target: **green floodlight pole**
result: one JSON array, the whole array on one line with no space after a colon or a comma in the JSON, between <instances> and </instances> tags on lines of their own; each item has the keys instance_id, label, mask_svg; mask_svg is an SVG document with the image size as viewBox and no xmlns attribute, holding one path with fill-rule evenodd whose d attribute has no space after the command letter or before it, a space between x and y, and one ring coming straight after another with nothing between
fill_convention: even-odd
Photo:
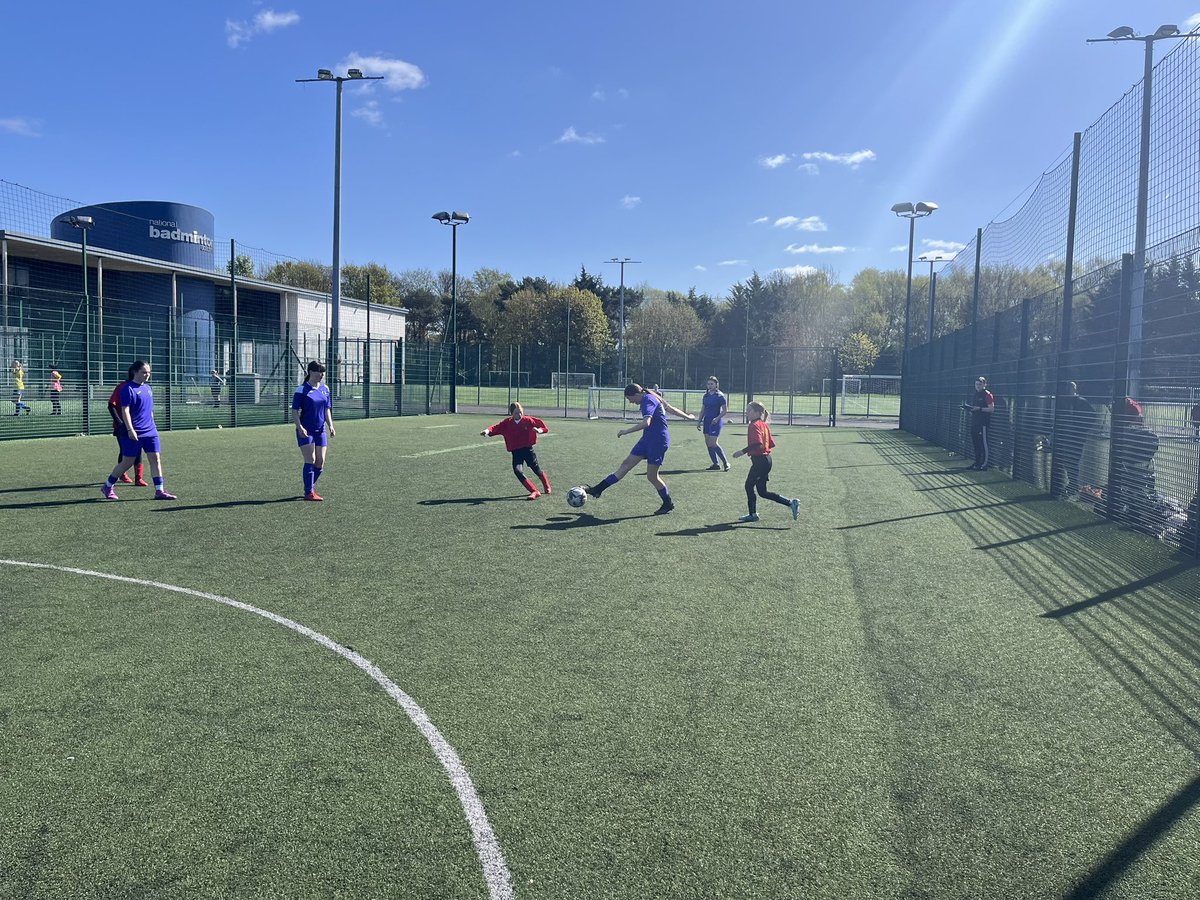
<instances>
[{"instance_id":1,"label":"green floodlight pole","mask_svg":"<svg viewBox=\"0 0 1200 900\"><path fill-rule=\"evenodd\" d=\"M627 382L625 332L624 297L625 293L624 278L625 264L638 264L642 262L627 257L623 258L614 257L604 262L608 264L618 264L620 268L619 313L619 386L624 386Z\"/></svg>"},{"instance_id":2,"label":"green floodlight pole","mask_svg":"<svg viewBox=\"0 0 1200 900\"><path fill-rule=\"evenodd\" d=\"M296 79L296 83L323 82L332 82L336 85L333 234L333 248L331 282L331 319L327 359L328 381L334 394L338 393L339 376L338 365L338 346L340 315L340 278L341 274L340 253L341 199L342 100L342 88L345 81L383 80L384 76L364 76L360 69L350 68L345 76L334 76L331 70L319 68L316 78Z\"/></svg>"},{"instance_id":3,"label":"green floodlight pole","mask_svg":"<svg viewBox=\"0 0 1200 900\"><path fill-rule=\"evenodd\" d=\"M449 406L452 413L458 413L456 388L457 380L457 351L458 347L457 314L456 237L458 226L469 222L470 218L469 214L461 211L448 212L442 211L434 214L432 218L452 228L452 271L450 328L451 336L451 374L449 396Z\"/></svg>"},{"instance_id":4,"label":"green floodlight pole","mask_svg":"<svg viewBox=\"0 0 1200 900\"><path fill-rule=\"evenodd\" d=\"M90 433L90 412L92 367L91 346L91 307L88 280L87 257L87 231L94 226L94 218L90 216L68 216L65 221L81 232L81 263L83 296L85 307L85 369L83 414L85 435Z\"/></svg>"},{"instance_id":5,"label":"green floodlight pole","mask_svg":"<svg viewBox=\"0 0 1200 900\"><path fill-rule=\"evenodd\" d=\"M1153 72L1153 43L1158 40L1200 38L1200 29L1182 35L1176 25L1164 24L1151 35L1137 35L1130 26L1117 27L1106 38L1088 39L1087 43L1137 41L1144 43L1144 67L1142 99L1138 183L1129 328L1128 351L1127 395L1134 396L1138 395L1141 376L1141 348L1144 313L1145 281L1145 258L1147 235L1149 163Z\"/></svg>"},{"instance_id":6,"label":"green floodlight pole","mask_svg":"<svg viewBox=\"0 0 1200 900\"><path fill-rule=\"evenodd\" d=\"M902 376L910 341L910 320L912 285L913 256L915 236L915 219L928 216L938 208L938 204L931 201L922 201L915 203L897 203L890 208L897 216L908 219L910 223L909 234L906 298L904 326L904 338L900 366Z\"/></svg>"}]
</instances>

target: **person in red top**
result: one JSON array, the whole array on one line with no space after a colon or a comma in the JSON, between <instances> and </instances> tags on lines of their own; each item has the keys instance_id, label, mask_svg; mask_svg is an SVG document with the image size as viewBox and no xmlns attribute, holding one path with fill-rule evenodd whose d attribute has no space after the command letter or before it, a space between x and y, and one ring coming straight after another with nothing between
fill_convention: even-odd
<instances>
[{"instance_id":1,"label":"person in red top","mask_svg":"<svg viewBox=\"0 0 1200 900\"><path fill-rule=\"evenodd\" d=\"M117 439L120 449L120 438L126 435L126 428L120 411L119 396L125 382L121 382L115 389L108 400L107 408L113 420L113 435ZM120 481L124 483L134 483L138 486L149 486L144 479L143 457L140 448L135 462L136 483L130 477L127 471L121 474ZM118 455L118 464L119 466L122 454L119 448Z\"/></svg>"},{"instance_id":2,"label":"person in red top","mask_svg":"<svg viewBox=\"0 0 1200 900\"><path fill-rule=\"evenodd\" d=\"M798 518L800 498L789 499L767 489L767 484L772 465L770 454L775 445L768 424L769 414L764 405L756 401L751 401L746 408L749 421L747 446L733 454L735 458L744 455L751 456L751 468L745 483L749 514L740 518L738 522L758 522L759 517L756 511L757 496L768 499L790 508L793 520Z\"/></svg>"},{"instance_id":3,"label":"person in red top","mask_svg":"<svg viewBox=\"0 0 1200 900\"><path fill-rule=\"evenodd\" d=\"M505 440L506 449L512 453L512 468L517 479L529 492L527 499L533 500L542 495L524 473L522 466L527 464L539 478L547 495L552 493L548 477L540 467L533 447L537 440L537 435L548 433L548 428L544 422L536 417L526 416L520 403L514 402L509 405L510 417L482 431L482 436L502 435Z\"/></svg>"}]
</instances>

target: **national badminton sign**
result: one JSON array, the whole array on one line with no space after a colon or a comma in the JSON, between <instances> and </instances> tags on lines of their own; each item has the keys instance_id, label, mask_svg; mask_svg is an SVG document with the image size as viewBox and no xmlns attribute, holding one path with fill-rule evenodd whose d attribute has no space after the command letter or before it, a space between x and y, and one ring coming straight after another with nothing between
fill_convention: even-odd
<instances>
[{"instance_id":1,"label":"national badminton sign","mask_svg":"<svg viewBox=\"0 0 1200 900\"><path fill-rule=\"evenodd\" d=\"M80 243L80 230L71 224L72 217L86 216L94 219L86 237L90 248L105 249L190 266L212 269L215 225L213 214L202 208L186 204L160 201L129 201L99 204L71 210L55 218L51 227L52 238Z\"/></svg>"}]
</instances>

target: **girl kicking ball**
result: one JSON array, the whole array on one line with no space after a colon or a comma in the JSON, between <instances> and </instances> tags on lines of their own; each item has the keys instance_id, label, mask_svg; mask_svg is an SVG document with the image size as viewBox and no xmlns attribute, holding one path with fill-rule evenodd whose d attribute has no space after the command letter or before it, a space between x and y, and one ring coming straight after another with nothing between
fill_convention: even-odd
<instances>
[{"instance_id":1,"label":"girl kicking ball","mask_svg":"<svg viewBox=\"0 0 1200 900\"><path fill-rule=\"evenodd\" d=\"M744 455L751 456L751 468L745 483L748 507L748 515L739 518L738 522L758 522L759 517L756 511L757 495L790 508L793 520L798 518L800 498L789 499L768 490L767 483L772 468L771 451L775 445L768 426L769 413L763 405L756 401L751 401L746 408L749 420L747 447L733 453L734 458Z\"/></svg>"},{"instance_id":2,"label":"girl kicking ball","mask_svg":"<svg viewBox=\"0 0 1200 900\"><path fill-rule=\"evenodd\" d=\"M520 403L514 402L509 405L510 417L482 431L481 436L503 435L506 448L512 455L512 470L517 479L529 493L527 499L534 500L544 493L548 495L552 493L548 477L541 469L533 447L536 443L538 434L548 433L548 427L541 419L525 415ZM522 466L527 464L539 478L544 490L540 493L525 475Z\"/></svg>"}]
</instances>

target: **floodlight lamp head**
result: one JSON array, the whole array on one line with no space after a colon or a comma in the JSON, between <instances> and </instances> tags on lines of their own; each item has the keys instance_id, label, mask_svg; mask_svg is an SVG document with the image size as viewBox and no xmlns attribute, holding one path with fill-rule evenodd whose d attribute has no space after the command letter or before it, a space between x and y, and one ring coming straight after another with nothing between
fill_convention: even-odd
<instances>
[{"instance_id":1,"label":"floodlight lamp head","mask_svg":"<svg viewBox=\"0 0 1200 900\"><path fill-rule=\"evenodd\" d=\"M444 224L448 224L451 218L450 213L443 211L432 214L432 218Z\"/></svg>"},{"instance_id":2,"label":"floodlight lamp head","mask_svg":"<svg viewBox=\"0 0 1200 900\"><path fill-rule=\"evenodd\" d=\"M460 224L469 222L470 216L467 212L455 211L450 216L451 221Z\"/></svg>"},{"instance_id":3,"label":"floodlight lamp head","mask_svg":"<svg viewBox=\"0 0 1200 900\"><path fill-rule=\"evenodd\" d=\"M1159 38L1164 38L1174 36L1180 33L1178 26L1171 24L1163 24L1155 32L1154 37Z\"/></svg>"},{"instance_id":4,"label":"floodlight lamp head","mask_svg":"<svg viewBox=\"0 0 1200 900\"><path fill-rule=\"evenodd\" d=\"M894 204L891 208L892 211L898 215L905 215L913 212L913 204L905 202L906 203L900 203Z\"/></svg>"},{"instance_id":5,"label":"floodlight lamp head","mask_svg":"<svg viewBox=\"0 0 1200 900\"><path fill-rule=\"evenodd\" d=\"M347 70L347 77L351 79L359 79L363 78L363 74L361 70L357 68L351 68Z\"/></svg>"},{"instance_id":6,"label":"floodlight lamp head","mask_svg":"<svg viewBox=\"0 0 1200 900\"><path fill-rule=\"evenodd\" d=\"M317 78L321 80L332 80L333 76L332 71L328 69L318 69L317 74Z\"/></svg>"},{"instance_id":7,"label":"floodlight lamp head","mask_svg":"<svg viewBox=\"0 0 1200 900\"><path fill-rule=\"evenodd\" d=\"M916 213L923 215L929 215L938 208L938 204L931 201L920 201L915 206Z\"/></svg>"},{"instance_id":8,"label":"floodlight lamp head","mask_svg":"<svg viewBox=\"0 0 1200 900\"><path fill-rule=\"evenodd\" d=\"M68 216L65 221L74 227L81 229L87 229L93 227L94 223L93 217L89 216Z\"/></svg>"},{"instance_id":9,"label":"floodlight lamp head","mask_svg":"<svg viewBox=\"0 0 1200 900\"><path fill-rule=\"evenodd\" d=\"M1120 26L1108 34L1108 38L1117 39L1131 38L1135 36L1134 30L1128 26Z\"/></svg>"}]
</instances>

